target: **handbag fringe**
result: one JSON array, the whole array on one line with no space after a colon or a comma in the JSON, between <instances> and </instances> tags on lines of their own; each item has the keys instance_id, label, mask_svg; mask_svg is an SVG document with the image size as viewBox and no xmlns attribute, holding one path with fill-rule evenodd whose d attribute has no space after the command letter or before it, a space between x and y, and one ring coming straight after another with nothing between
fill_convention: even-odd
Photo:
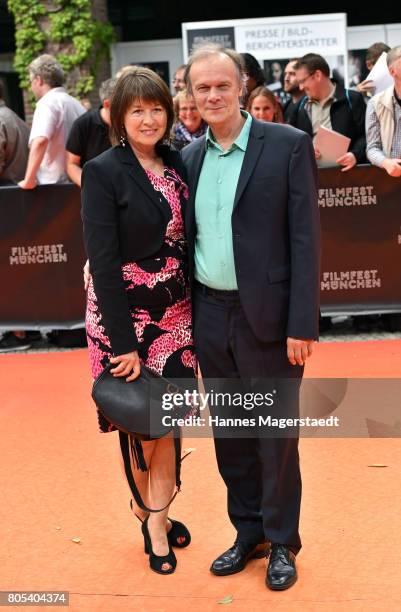
<instances>
[{"instance_id":1,"label":"handbag fringe","mask_svg":"<svg viewBox=\"0 0 401 612\"><path fill-rule=\"evenodd\" d=\"M137 506L146 512L160 512L168 508L181 488L181 482L180 478L181 472L181 432L179 427L174 427L173 431L174 435L175 461L175 468L176 490L169 502L162 508L156 509L152 509L146 506L136 485L132 469L130 451L131 450L133 460L138 470L144 471L148 471L144 455L141 441L126 433L119 430L119 434L120 446L124 465L124 469L128 483Z\"/></svg>"},{"instance_id":2,"label":"handbag fringe","mask_svg":"<svg viewBox=\"0 0 401 612\"><path fill-rule=\"evenodd\" d=\"M144 455L143 451L143 447L140 440L129 435L132 456L137 469L143 471L147 471L148 469Z\"/></svg>"}]
</instances>

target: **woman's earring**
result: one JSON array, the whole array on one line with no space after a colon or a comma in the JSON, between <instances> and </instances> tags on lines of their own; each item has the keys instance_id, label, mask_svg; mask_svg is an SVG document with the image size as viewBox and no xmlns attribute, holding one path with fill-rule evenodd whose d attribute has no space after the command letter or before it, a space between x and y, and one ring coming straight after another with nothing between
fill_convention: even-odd
<instances>
[{"instance_id":1,"label":"woman's earring","mask_svg":"<svg viewBox=\"0 0 401 612\"><path fill-rule=\"evenodd\" d=\"M127 146L126 145L126 134L125 127L126 126L122 125L121 130L120 141L120 145L123 147Z\"/></svg>"}]
</instances>

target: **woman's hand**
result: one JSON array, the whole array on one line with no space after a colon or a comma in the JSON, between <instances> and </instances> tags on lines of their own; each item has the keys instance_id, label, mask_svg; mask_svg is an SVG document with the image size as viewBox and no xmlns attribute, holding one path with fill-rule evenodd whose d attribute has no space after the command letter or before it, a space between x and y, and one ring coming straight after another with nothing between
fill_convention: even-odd
<instances>
[{"instance_id":1,"label":"woman's hand","mask_svg":"<svg viewBox=\"0 0 401 612\"><path fill-rule=\"evenodd\" d=\"M85 291L87 291L89 284L91 275L90 273L89 260L87 260L85 264L83 269L83 273L84 287Z\"/></svg>"},{"instance_id":2,"label":"woman's hand","mask_svg":"<svg viewBox=\"0 0 401 612\"><path fill-rule=\"evenodd\" d=\"M129 353L110 358L110 362L117 366L109 371L114 375L112 376L120 377L127 376L126 382L130 382L136 379L140 374L140 363L139 356L137 350Z\"/></svg>"}]
</instances>

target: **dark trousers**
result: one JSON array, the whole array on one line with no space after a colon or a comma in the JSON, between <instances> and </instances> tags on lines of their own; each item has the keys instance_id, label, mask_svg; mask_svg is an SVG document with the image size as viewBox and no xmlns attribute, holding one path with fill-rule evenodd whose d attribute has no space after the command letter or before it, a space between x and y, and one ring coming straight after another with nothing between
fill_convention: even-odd
<instances>
[{"instance_id":1,"label":"dark trousers","mask_svg":"<svg viewBox=\"0 0 401 612\"><path fill-rule=\"evenodd\" d=\"M299 532L299 520L301 496L301 481L298 450L298 437L267 437L259 433L252 437L219 437L215 432L214 441L219 471L227 487L229 517L237 532L239 540L257 543L265 540L286 545L296 554L301 547ZM260 342L250 328L236 292L231 295L221 294L210 295L202 286L197 285L194 294L194 340L201 371L207 387L207 379L247 379L257 377L263 378L292 379L297 392L292 394L291 416L298 412L298 393L304 367L291 365L288 360L285 341L268 343Z\"/></svg>"}]
</instances>

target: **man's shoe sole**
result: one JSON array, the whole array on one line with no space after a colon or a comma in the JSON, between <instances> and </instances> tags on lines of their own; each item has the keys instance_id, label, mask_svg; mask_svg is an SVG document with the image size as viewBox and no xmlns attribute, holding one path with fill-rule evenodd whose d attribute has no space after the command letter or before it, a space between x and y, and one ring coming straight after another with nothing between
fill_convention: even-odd
<instances>
[{"instance_id":1,"label":"man's shoe sole","mask_svg":"<svg viewBox=\"0 0 401 612\"><path fill-rule=\"evenodd\" d=\"M271 586L266 578L266 586L271 590L282 591L287 589L294 585L297 580L297 575L295 575L291 581L282 586Z\"/></svg>"},{"instance_id":2,"label":"man's shoe sole","mask_svg":"<svg viewBox=\"0 0 401 612\"><path fill-rule=\"evenodd\" d=\"M249 556L246 560L243 565L234 569L228 569L220 571L215 571L211 565L210 572L214 575L219 576L223 576L232 575L240 572L244 570L247 564L250 560L257 559L266 558L268 547L265 549L256 551Z\"/></svg>"}]
</instances>

